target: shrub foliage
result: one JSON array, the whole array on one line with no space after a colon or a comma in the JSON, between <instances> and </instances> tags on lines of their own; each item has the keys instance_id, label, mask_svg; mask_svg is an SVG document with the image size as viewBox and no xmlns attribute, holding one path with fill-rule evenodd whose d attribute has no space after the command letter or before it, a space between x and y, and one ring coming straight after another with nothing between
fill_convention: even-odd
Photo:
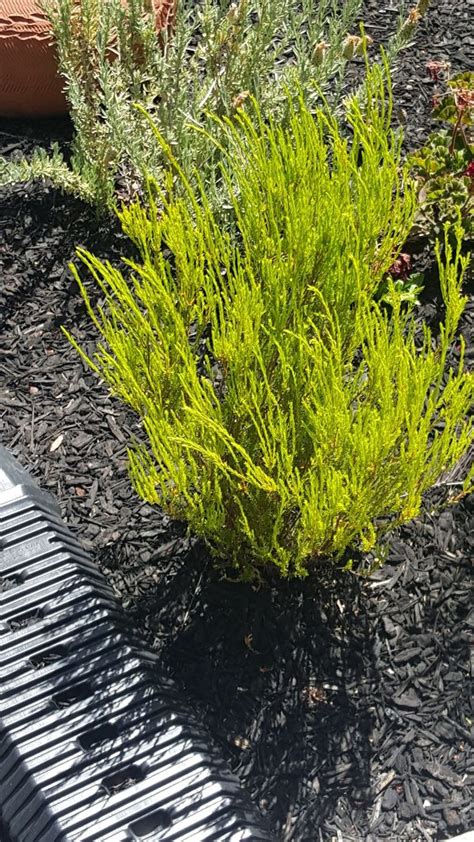
<instances>
[{"instance_id":1,"label":"shrub foliage","mask_svg":"<svg viewBox=\"0 0 474 842\"><path fill-rule=\"evenodd\" d=\"M42 177L52 179L55 186L74 192L103 211L115 204L116 197L134 196L142 184L144 169L158 177L163 167L162 149L152 142L150 127L143 115L133 107L136 102L151 113L161 133L172 146L189 176L196 167L212 181L216 156L193 126L208 127L207 111L230 117L250 95L257 97L264 115L283 119L287 92L301 90L309 107L317 101L319 88L325 89L336 112L342 108L342 85L349 60L360 54L369 39L347 34L358 30L363 0L209 0L180 0L176 4L176 20L157 34L149 0L41 0L52 26L75 133L67 163L56 147L51 156L38 149L30 160L10 161L0 158L0 184ZM406 20L402 14L386 50L391 64L412 36L422 14L426 13L427 0L420 0Z\"/></svg>"},{"instance_id":2,"label":"shrub foliage","mask_svg":"<svg viewBox=\"0 0 474 842\"><path fill-rule=\"evenodd\" d=\"M283 576L302 576L323 556L341 557L349 546L371 551L384 531L418 514L424 491L462 455L473 436L466 416L473 397L473 379L460 366L445 377L446 357L465 304L460 288L466 260L447 243L445 265L440 265L440 280L447 313L436 346L427 327L418 335L410 307L403 305L394 285L388 292L389 304L377 302L379 284L401 248L414 216L414 191L400 163L400 144L390 129L390 108L384 105L382 73L371 69L365 109L354 98L348 110L351 141L343 137L337 123L322 109L312 116L302 101L292 109L287 129L263 120L255 103L252 117L242 111L234 121L218 119L219 138L224 137L222 173L238 224L236 238L220 228L203 184L193 189L174 161L166 193L151 193L148 209L134 203L120 212L122 226L139 248L140 260L128 262L130 277L81 249L78 254L101 290L102 306L94 307L84 283L74 271L101 340L92 358L80 351L89 364L140 417L146 437L129 448L130 475L138 495L188 523L191 530L207 540L218 557L231 561L243 577L257 577L264 567L275 565ZM172 183L177 174L184 181L185 195L173 194Z\"/></svg>"}]
</instances>

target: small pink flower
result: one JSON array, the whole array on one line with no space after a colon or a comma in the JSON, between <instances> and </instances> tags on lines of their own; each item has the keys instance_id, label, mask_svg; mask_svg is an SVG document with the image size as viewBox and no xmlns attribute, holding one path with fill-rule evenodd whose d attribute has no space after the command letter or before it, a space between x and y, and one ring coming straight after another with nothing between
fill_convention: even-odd
<instances>
[{"instance_id":1,"label":"small pink flower","mask_svg":"<svg viewBox=\"0 0 474 842\"><path fill-rule=\"evenodd\" d=\"M438 83L440 78L440 74L445 71L449 69L449 63L445 61L429 61L426 65L427 72L430 78L433 82Z\"/></svg>"},{"instance_id":2,"label":"small pink flower","mask_svg":"<svg viewBox=\"0 0 474 842\"><path fill-rule=\"evenodd\" d=\"M410 255L404 253L400 253L399 257L393 263L389 270L389 274L396 279L406 280L411 270L411 260Z\"/></svg>"},{"instance_id":3,"label":"small pink flower","mask_svg":"<svg viewBox=\"0 0 474 842\"><path fill-rule=\"evenodd\" d=\"M465 111L474 108L474 92L467 88L460 88L455 89L454 94L455 104L458 111Z\"/></svg>"},{"instance_id":4,"label":"small pink flower","mask_svg":"<svg viewBox=\"0 0 474 842\"><path fill-rule=\"evenodd\" d=\"M474 179L474 160L468 164L468 165L464 173L468 178Z\"/></svg>"}]
</instances>

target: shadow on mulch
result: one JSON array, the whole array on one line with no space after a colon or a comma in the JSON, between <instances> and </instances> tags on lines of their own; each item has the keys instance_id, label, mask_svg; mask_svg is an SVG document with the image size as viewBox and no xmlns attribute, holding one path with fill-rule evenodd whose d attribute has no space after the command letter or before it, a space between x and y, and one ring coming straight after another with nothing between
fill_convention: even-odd
<instances>
[{"instance_id":1,"label":"shadow on mulch","mask_svg":"<svg viewBox=\"0 0 474 842\"><path fill-rule=\"evenodd\" d=\"M440 840L473 826L469 788L469 645L470 573L474 528L474 500L473 496L438 516L429 514L405 527L391 539L388 563L368 580L332 572L329 566L302 582L277 582L262 590L222 580L203 547L176 537L159 559L129 558L120 542L97 553L97 559L119 593L129 616L160 656L162 664L209 727L213 737L282 840L402 840ZM440 491L432 493L433 506L440 500Z\"/></svg>"},{"instance_id":2,"label":"shadow on mulch","mask_svg":"<svg viewBox=\"0 0 474 842\"><path fill-rule=\"evenodd\" d=\"M213 735L265 814L281 829L285 839L301 838L302 825L316 828L336 814L341 797L364 801L370 791L370 736L373 725L369 701L376 681L373 631L370 617L364 610L362 580L335 575L328 566L319 580L275 584L265 590L221 579L203 547L178 540L165 574L155 583L146 576L150 559L140 575L137 571L133 586L144 593L126 594L127 613L158 651L169 673L177 680L194 707L198 706ZM120 550L116 545L99 554L99 560L121 591L123 586Z\"/></svg>"}]
</instances>

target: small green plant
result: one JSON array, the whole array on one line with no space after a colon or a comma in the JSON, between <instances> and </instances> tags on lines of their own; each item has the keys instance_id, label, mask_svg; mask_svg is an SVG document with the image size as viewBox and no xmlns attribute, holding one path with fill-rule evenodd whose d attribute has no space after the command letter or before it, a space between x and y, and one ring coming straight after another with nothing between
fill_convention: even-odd
<instances>
[{"instance_id":1,"label":"small green plant","mask_svg":"<svg viewBox=\"0 0 474 842\"><path fill-rule=\"evenodd\" d=\"M190 530L207 541L218 558L233 564L241 577L254 578L275 567L282 576L303 576L325 556L341 557L349 546L373 551L383 532L419 513L423 492L462 455L472 439L472 426L466 417L473 398L473 377L463 372L463 362L444 379L446 359L465 301L459 288L467 260L447 244L445 264L440 261L440 281L447 312L436 349L427 327L418 336L410 307L403 306L394 284L388 291L390 307L373 300L411 227L415 205L413 187L400 165L400 141L390 130L391 113L383 98L383 73L377 66L369 70L366 109L354 98L347 109L352 138L350 142L326 109L311 114L302 101L291 105L288 128L264 120L255 101L233 119L216 118L216 135L222 151L222 176L238 223L236 236L221 228L202 182L194 189L167 147L172 163L165 191L151 185L147 208L135 202L120 211L121 225L140 251L139 261L127 261L130 277L81 248L78 253L100 291L102 304L95 308L77 270L71 266L101 340L92 358L66 333L84 359L141 418L145 440L130 444L130 476L138 495L188 523ZM182 183L181 195L172 190L177 177Z\"/></svg>"},{"instance_id":2,"label":"small green plant","mask_svg":"<svg viewBox=\"0 0 474 842\"><path fill-rule=\"evenodd\" d=\"M446 80L444 93L436 93L434 99L433 117L451 126L432 133L424 146L409 157L418 183L419 210L416 216L413 234L433 240L443 235L443 229L446 222L453 222L460 216L466 242L474 238L474 140L472 133L474 122L474 72L464 72ZM442 73L449 73L449 66L439 62L429 62L428 67L432 80L438 85Z\"/></svg>"},{"instance_id":3,"label":"small green plant","mask_svg":"<svg viewBox=\"0 0 474 842\"><path fill-rule=\"evenodd\" d=\"M418 297L423 288L424 277L422 272L412 272L412 261L410 255L402 252L398 256L388 271L380 286L378 297L380 300L390 303L393 288L399 297L400 302L407 302L411 304L419 304Z\"/></svg>"},{"instance_id":4,"label":"small green plant","mask_svg":"<svg viewBox=\"0 0 474 842\"><path fill-rule=\"evenodd\" d=\"M285 120L289 91L295 98L302 92L308 107L315 107L321 90L325 92L335 113L342 110L342 86L348 61L361 54L371 41L366 35L347 35L356 28L363 0L201 0L179 0L171 27L165 16L162 31L157 34L150 0L42 0L52 26L75 131L68 164L57 153L51 162L40 149L30 161L0 161L0 184L42 175L53 179L57 186L80 195L102 210L115 206L117 198L128 200L140 191L146 170L159 179L164 163L162 148L153 142L151 128L143 112L133 107L136 102L149 113L189 177L197 170L206 178L213 205L219 206L222 196L214 182L219 150L194 128L209 129L208 112L232 118L254 96L259 102L263 116ZM404 0L400 0L401 13L398 27L386 51L391 63L411 38L421 16L426 10L429 0L420 0L406 18ZM174 13L175 4L168 0L164 5Z\"/></svg>"}]
</instances>

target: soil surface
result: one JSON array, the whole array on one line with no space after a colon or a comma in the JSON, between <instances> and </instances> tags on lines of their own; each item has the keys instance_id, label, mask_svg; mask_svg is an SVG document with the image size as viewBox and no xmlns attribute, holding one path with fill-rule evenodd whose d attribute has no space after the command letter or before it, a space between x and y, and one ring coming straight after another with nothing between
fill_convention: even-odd
<instances>
[{"instance_id":1,"label":"soil surface","mask_svg":"<svg viewBox=\"0 0 474 842\"><path fill-rule=\"evenodd\" d=\"M470 748L471 567L474 543L474 494L444 511L440 505L448 493L458 493L457 474L429 495L426 514L393 534L386 566L367 580L335 573L329 567L305 582L273 583L261 590L222 580L201 544L186 536L184 527L136 498L126 472L126 447L139 425L84 365L59 329L64 324L88 351L94 348L95 334L67 265L79 244L115 262L132 251L113 220L98 221L92 209L44 184L27 184L0 190L0 439L59 501L64 518L103 570L124 607L162 659L163 669L175 678L280 840L357 842L443 840L474 828L472 789L474 766ZM449 59L455 69L467 69L474 44L465 0L434 0L429 18L420 26L413 46L401 56L395 80L396 106L403 109L409 148L422 141L430 127L430 103L433 90L424 69L428 59ZM33 122L0 121L0 153L30 152L35 143L46 145L56 139L66 144L71 131L67 120ZM367 31L379 44L393 28L399 6L370 1L365 19ZM434 326L443 312L438 287L432 279L424 292L419 314ZM469 301L462 322L470 365L474 362L474 293L467 281Z\"/></svg>"}]
</instances>

